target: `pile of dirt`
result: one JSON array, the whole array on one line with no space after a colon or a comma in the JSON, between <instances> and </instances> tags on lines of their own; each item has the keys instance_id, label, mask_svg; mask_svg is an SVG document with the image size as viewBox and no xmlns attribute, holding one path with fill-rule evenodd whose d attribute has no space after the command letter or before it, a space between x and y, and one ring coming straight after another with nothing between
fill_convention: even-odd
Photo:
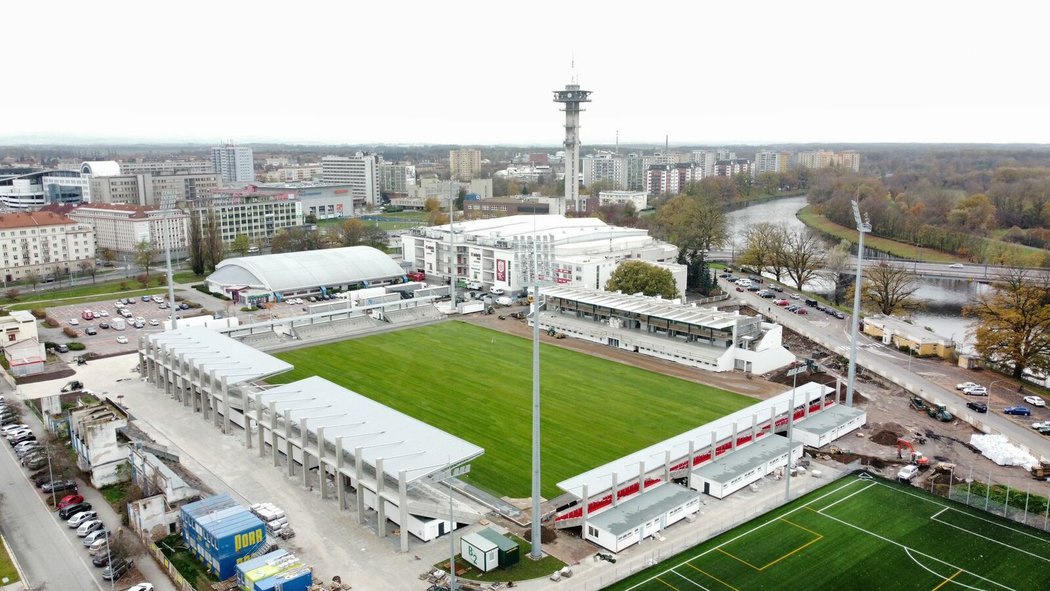
<instances>
[{"instance_id":1,"label":"pile of dirt","mask_svg":"<svg viewBox=\"0 0 1050 591\"><path fill-rule=\"evenodd\" d=\"M886 446L896 446L899 436L897 433L889 430L881 430L871 437L869 440L875 443Z\"/></svg>"}]
</instances>

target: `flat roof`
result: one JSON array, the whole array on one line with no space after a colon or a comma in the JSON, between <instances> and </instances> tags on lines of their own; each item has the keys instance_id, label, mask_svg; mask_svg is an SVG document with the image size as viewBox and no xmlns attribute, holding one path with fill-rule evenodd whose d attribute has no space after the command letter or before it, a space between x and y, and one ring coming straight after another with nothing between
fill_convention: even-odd
<instances>
[{"instance_id":1,"label":"flat roof","mask_svg":"<svg viewBox=\"0 0 1050 591\"><path fill-rule=\"evenodd\" d=\"M490 528L485 528L477 532L477 534L489 540L497 545L501 551L509 551L518 548L519 544L506 536L501 534Z\"/></svg>"},{"instance_id":2,"label":"flat roof","mask_svg":"<svg viewBox=\"0 0 1050 591\"><path fill-rule=\"evenodd\" d=\"M689 324L722 330L733 328L737 320L751 320L755 318L742 315L737 312L726 312L711 308L699 307L651 296L627 294L577 287L550 287L539 290L542 297L556 297L576 301L582 303Z\"/></svg>"},{"instance_id":3,"label":"flat roof","mask_svg":"<svg viewBox=\"0 0 1050 591\"><path fill-rule=\"evenodd\" d=\"M318 376L308 378L250 394L262 406L269 407L270 402L276 402L277 413L295 421L311 415L320 418L307 422L307 430L315 436L317 427L331 425L325 428L324 439L336 446L336 437L344 437L343 450L352 455L356 447L362 447L362 460L374 467L377 459L383 458L383 473L393 479L397 479L401 470L405 470L409 483L432 473L470 460L483 454L485 449ZM309 411L297 415L297 407Z\"/></svg>"},{"instance_id":4,"label":"flat roof","mask_svg":"<svg viewBox=\"0 0 1050 591\"><path fill-rule=\"evenodd\" d=\"M740 429L750 428L751 416L756 416L759 423L768 419L771 412L778 414L786 413L791 399L791 389L780 394L683 433L558 483L558 488L581 497L583 485L587 486L589 495L593 496L612 487L612 475L616 473L616 481L622 484L636 478L639 473L639 463L644 461L646 473L664 466L665 451L670 451L672 462L687 455L690 441L694 441L694 450L701 451L711 443L711 432L715 433L716 441L730 437L733 430L733 423L737 422ZM796 407L804 400L812 400L832 392L833 388L813 382L797 387L795 395Z\"/></svg>"},{"instance_id":5,"label":"flat roof","mask_svg":"<svg viewBox=\"0 0 1050 591\"><path fill-rule=\"evenodd\" d=\"M794 428L816 435L822 435L844 425L859 416L864 415L866 411L856 407L850 407L843 405L834 405L821 412L799 421L795 424Z\"/></svg>"},{"instance_id":6,"label":"flat roof","mask_svg":"<svg viewBox=\"0 0 1050 591\"><path fill-rule=\"evenodd\" d=\"M190 362L196 365L203 365L203 371L208 372L214 370L216 378L220 380L225 376L229 385L263 378L293 369L293 365L240 342L212 329L201 327L187 327L148 335L148 339L156 345L164 345L176 355L183 353Z\"/></svg>"},{"instance_id":7,"label":"flat roof","mask_svg":"<svg viewBox=\"0 0 1050 591\"><path fill-rule=\"evenodd\" d=\"M899 317L877 314L862 318L865 324L870 324L881 327L884 330L889 330L896 334L924 343L947 343L952 342L950 338L936 333L928 328L910 323Z\"/></svg>"},{"instance_id":8,"label":"flat roof","mask_svg":"<svg viewBox=\"0 0 1050 591\"><path fill-rule=\"evenodd\" d=\"M732 452L720 456L713 461L692 471L692 473L708 480L725 484L755 468L787 453L788 449L788 438L777 434L771 434L760 438ZM803 447L803 442L794 440L791 447Z\"/></svg>"},{"instance_id":9,"label":"flat roof","mask_svg":"<svg viewBox=\"0 0 1050 591\"><path fill-rule=\"evenodd\" d=\"M462 536L461 540L479 549L483 553L498 548L498 545L493 541L484 536L483 537L479 531Z\"/></svg>"},{"instance_id":10,"label":"flat roof","mask_svg":"<svg viewBox=\"0 0 1050 591\"><path fill-rule=\"evenodd\" d=\"M588 519L587 523L617 536L629 531L675 508L683 505L695 498L700 498L700 493L673 483L668 483L648 489L644 493L633 497Z\"/></svg>"}]
</instances>

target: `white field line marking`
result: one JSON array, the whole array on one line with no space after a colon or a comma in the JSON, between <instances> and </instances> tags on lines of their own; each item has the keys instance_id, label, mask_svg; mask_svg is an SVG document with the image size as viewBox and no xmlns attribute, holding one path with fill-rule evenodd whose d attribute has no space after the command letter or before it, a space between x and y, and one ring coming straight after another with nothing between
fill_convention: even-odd
<instances>
[{"instance_id":1,"label":"white field line marking","mask_svg":"<svg viewBox=\"0 0 1050 591\"><path fill-rule=\"evenodd\" d=\"M942 575L934 571L916 559L911 553L909 549L905 548L905 551L908 557L917 565L921 568L940 578L947 578ZM985 590L952 580L944 582L949 582L952 584L961 586L976 591L985 591Z\"/></svg>"},{"instance_id":2,"label":"white field line marking","mask_svg":"<svg viewBox=\"0 0 1050 591\"><path fill-rule=\"evenodd\" d=\"M709 589L701 585L692 579L681 574L676 571L671 571L676 575L705 591L710 591Z\"/></svg>"},{"instance_id":3,"label":"white field line marking","mask_svg":"<svg viewBox=\"0 0 1050 591\"><path fill-rule=\"evenodd\" d=\"M1019 529L1016 529L989 519L967 513L948 505L945 505L929 498L920 496L910 492L897 489L880 482L878 484L896 492L910 496L934 504L934 505L962 513L973 519L989 523L1018 534L1033 538L1041 542L1048 543L1044 538Z\"/></svg>"},{"instance_id":4,"label":"white field line marking","mask_svg":"<svg viewBox=\"0 0 1050 591\"><path fill-rule=\"evenodd\" d=\"M876 484L875 482L871 482L865 487L860 490L854 492L832 503L817 511L819 514L837 504L847 500L850 498L867 490Z\"/></svg>"},{"instance_id":5,"label":"white field line marking","mask_svg":"<svg viewBox=\"0 0 1050 591\"><path fill-rule=\"evenodd\" d=\"M840 491L841 490L857 482L861 482L861 479L852 479L836 489L823 495L780 516L776 519L771 519L715 547L709 549L699 554L693 556L633 586L628 588L626 591L630 591L648 583L667 573L674 572L677 568L686 564L697 558L701 557L750 534L783 517L789 515Z\"/></svg>"},{"instance_id":6,"label":"white field line marking","mask_svg":"<svg viewBox=\"0 0 1050 591\"><path fill-rule=\"evenodd\" d=\"M909 550L913 551L917 554L955 569L960 570L972 576L1006 589L1010 591L1016 591L1011 588L986 578L982 576L920 551L912 549L900 543L845 521L830 515L819 513L818 514L826 518L834 520L842 524L872 536L892 545L897 546L907 551ZM940 574L934 573L943 578Z\"/></svg>"},{"instance_id":7,"label":"white field line marking","mask_svg":"<svg viewBox=\"0 0 1050 591\"><path fill-rule=\"evenodd\" d=\"M930 517L931 520L935 520L938 516L947 511L951 508L946 506L945 506L937 513Z\"/></svg>"},{"instance_id":8,"label":"white field line marking","mask_svg":"<svg viewBox=\"0 0 1050 591\"><path fill-rule=\"evenodd\" d=\"M947 522L937 519L936 516L931 517L931 520L947 526L952 527L969 534L1009 548L1014 551L1026 554L1043 561L1050 562L1050 559L1034 553L1016 547L987 536L982 535Z\"/></svg>"}]
</instances>

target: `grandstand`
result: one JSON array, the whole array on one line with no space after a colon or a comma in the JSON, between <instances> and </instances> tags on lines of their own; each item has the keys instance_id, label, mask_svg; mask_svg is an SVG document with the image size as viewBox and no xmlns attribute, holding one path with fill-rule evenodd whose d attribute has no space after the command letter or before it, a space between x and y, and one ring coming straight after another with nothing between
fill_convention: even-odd
<instances>
[{"instance_id":1,"label":"grandstand","mask_svg":"<svg viewBox=\"0 0 1050 591\"><path fill-rule=\"evenodd\" d=\"M431 304L410 308L387 310L383 314L385 321L391 324L411 324L439 320L445 317L433 304Z\"/></svg>"}]
</instances>

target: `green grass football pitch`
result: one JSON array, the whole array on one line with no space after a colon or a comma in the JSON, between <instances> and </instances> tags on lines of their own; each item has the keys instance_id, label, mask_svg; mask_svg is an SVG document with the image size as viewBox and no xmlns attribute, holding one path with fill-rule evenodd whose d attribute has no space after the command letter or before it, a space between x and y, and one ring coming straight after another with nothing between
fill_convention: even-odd
<instances>
[{"instance_id":1,"label":"green grass football pitch","mask_svg":"<svg viewBox=\"0 0 1050 591\"><path fill-rule=\"evenodd\" d=\"M817 590L868 589L941 591L958 590L1015 591L1050 588L1050 534L890 481L872 478L862 473L839 481L607 588L616 591L711 591L765 589Z\"/></svg>"},{"instance_id":2,"label":"green grass football pitch","mask_svg":"<svg viewBox=\"0 0 1050 591\"><path fill-rule=\"evenodd\" d=\"M494 493L514 497L531 496L532 341L462 322L446 322L420 328L404 330L277 354L296 368L269 381L282 384L316 374L484 448L485 454L473 462L468 480ZM553 346L541 345L542 493L547 499L560 494L556 483L755 403L752 398Z\"/></svg>"}]
</instances>

